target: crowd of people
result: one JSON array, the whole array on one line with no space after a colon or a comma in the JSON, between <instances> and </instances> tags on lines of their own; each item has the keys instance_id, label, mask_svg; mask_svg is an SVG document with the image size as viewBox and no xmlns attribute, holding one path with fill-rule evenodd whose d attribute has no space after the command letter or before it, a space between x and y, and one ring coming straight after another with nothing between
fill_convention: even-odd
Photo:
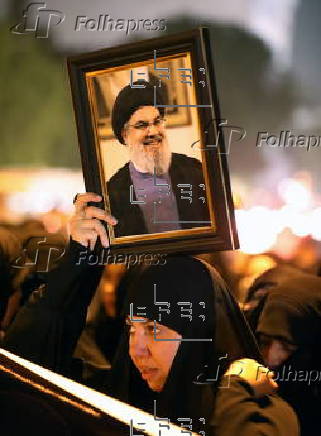
<instances>
[{"instance_id":1,"label":"crowd of people","mask_svg":"<svg viewBox=\"0 0 321 436\"><path fill-rule=\"evenodd\" d=\"M167 256L165 265L142 265L107 273L116 266L105 267L77 261L85 246L93 252L99 250L98 239L104 247L108 244L105 229L96 219L104 220L113 225L115 221L103 211L86 203L101 200L93 194L80 194L75 204L75 214L71 221L71 239L66 252L41 283L33 282L33 288L25 302L9 310L11 297L20 292L32 271L21 268L16 270L21 277L11 274L13 258L18 258L19 245L15 238L7 238L8 244L2 243L1 268L8 273L2 276L1 293L1 314L7 325L3 330L2 346L18 355L64 375L82 382L152 414L156 399L158 415L176 423L179 417L191 418L193 432L205 431L208 435L296 435L313 436L319 434L318 419L320 404L321 363L320 359L321 299L321 278L294 268L282 266L270 269L255 280L249 290L242 312L217 270L206 262L194 256L180 255ZM110 274L116 277L112 312L107 313L102 295Z\"/></svg>"}]
</instances>

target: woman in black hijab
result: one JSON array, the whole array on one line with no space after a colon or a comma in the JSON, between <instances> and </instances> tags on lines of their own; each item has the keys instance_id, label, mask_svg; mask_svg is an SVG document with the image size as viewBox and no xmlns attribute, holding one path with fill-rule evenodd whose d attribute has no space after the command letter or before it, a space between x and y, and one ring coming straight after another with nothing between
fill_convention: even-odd
<instances>
[{"instance_id":1,"label":"woman in black hijab","mask_svg":"<svg viewBox=\"0 0 321 436\"><path fill-rule=\"evenodd\" d=\"M296 434L296 422L292 411L283 401L276 397L255 398L253 387L243 379L235 377L229 380L222 377L232 361L246 357L261 360L251 333L223 281L213 267L200 260L189 256L168 257L166 265L149 267L139 274L130 287L125 309L127 328L124 334L113 365L110 390L116 397L151 413L155 413L154 406L158 417L166 417L176 424L179 417L189 418L195 432L205 431L219 435L241 434L248 435L264 434L268 435L287 434L289 429ZM229 381L231 385L227 389L223 389ZM215 403L218 398L218 402L215 413Z\"/></svg>"},{"instance_id":2,"label":"woman in black hijab","mask_svg":"<svg viewBox=\"0 0 321 436\"><path fill-rule=\"evenodd\" d=\"M285 400L291 404L298 415L302 436L312 436L320 434L319 426L321 391L321 278L300 271L293 268L284 267L271 269L255 282L255 292L251 291L252 298L247 302L248 316L255 330L266 365L273 369L276 374L276 380L279 386L279 393ZM257 296L261 290L261 300Z\"/></svg>"},{"instance_id":3,"label":"woman in black hijab","mask_svg":"<svg viewBox=\"0 0 321 436\"><path fill-rule=\"evenodd\" d=\"M261 361L254 339L237 306L217 272L207 264L190 256L167 256L166 264L146 267L133 278L129 287L125 313L127 328L123 334L112 367L111 381L106 388L107 393L133 405L175 422L180 418L192 420L194 431L207 431L207 435L225 436L236 435L252 436L261 435L272 436L297 435L296 419L291 408L284 402L274 395L265 395L256 398L258 377L247 377L246 361L244 371L229 369L229 376L221 377L231 362L247 357ZM6 348L28 359L57 371L67 374L74 348L85 322L85 313L98 281L97 267L85 261L79 262L89 239L93 250L98 234L103 244L107 243L107 238L97 220L89 218L89 213L103 220L103 212L86 206L86 201L97 201L96 197L86 193L76 206L78 210L72 229L72 239L68 253L57 269L51 272L46 288L40 290L20 312L5 339ZM156 412L153 408L156 399Z\"/></svg>"}]
</instances>

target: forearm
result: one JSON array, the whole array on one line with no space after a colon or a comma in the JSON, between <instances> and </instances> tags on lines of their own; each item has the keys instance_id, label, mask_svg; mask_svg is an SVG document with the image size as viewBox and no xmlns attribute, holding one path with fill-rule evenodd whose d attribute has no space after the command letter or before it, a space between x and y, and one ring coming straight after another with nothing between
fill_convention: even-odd
<instances>
[{"instance_id":1,"label":"forearm","mask_svg":"<svg viewBox=\"0 0 321 436\"><path fill-rule=\"evenodd\" d=\"M102 266L90 266L84 261L79 263L81 252L86 250L79 244L72 241L59 266L53 271L48 274L48 285L33 293L27 303L19 312L15 320L8 330L4 340L4 347L26 358L55 370L62 371L70 362L72 354L85 323L87 308L96 289L102 273Z\"/></svg>"},{"instance_id":2,"label":"forearm","mask_svg":"<svg viewBox=\"0 0 321 436\"><path fill-rule=\"evenodd\" d=\"M75 241L71 240L70 244L66 252L62 261L57 268L48 273L48 283L45 292L41 298L43 304L54 310L66 310L76 302L82 301L87 306L90 302L92 297L101 277L103 269L103 265L92 261L92 257L96 257L96 253L91 252L83 246ZM87 260L91 260L90 264ZM91 258L88 257L92 254Z\"/></svg>"},{"instance_id":3,"label":"forearm","mask_svg":"<svg viewBox=\"0 0 321 436\"><path fill-rule=\"evenodd\" d=\"M275 395L267 395L260 398L256 398L250 385L244 380L236 376L229 377L224 377L221 386L218 390L214 419L215 435L220 436L229 436L233 434L240 436L278 436L289 435L294 436L299 435L299 430L296 416L291 407L284 401Z\"/></svg>"}]
</instances>

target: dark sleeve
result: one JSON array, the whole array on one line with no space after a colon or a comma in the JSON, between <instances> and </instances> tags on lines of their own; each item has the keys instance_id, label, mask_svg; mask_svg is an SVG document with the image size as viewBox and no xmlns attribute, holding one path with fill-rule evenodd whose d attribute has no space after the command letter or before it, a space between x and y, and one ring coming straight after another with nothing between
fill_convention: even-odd
<instances>
[{"instance_id":1,"label":"dark sleeve","mask_svg":"<svg viewBox=\"0 0 321 436\"><path fill-rule=\"evenodd\" d=\"M4 339L3 347L22 357L58 372L68 375L68 371L77 341L85 324L87 308L96 289L102 273L103 267L96 264L91 260L92 265L87 264L88 254L86 248L76 242L72 241L62 261L57 268L48 274L48 284L33 292L26 305L22 307L13 323L8 330Z\"/></svg>"},{"instance_id":2,"label":"dark sleeve","mask_svg":"<svg viewBox=\"0 0 321 436\"><path fill-rule=\"evenodd\" d=\"M129 173L129 168L127 163L123 168L118 171L107 183L107 189L110 205L112 215L118 219L118 223L114 226L115 237L148 233L145 223L142 211L138 204L130 204L130 187L132 183ZM135 192L133 192L133 199L136 200Z\"/></svg>"},{"instance_id":3,"label":"dark sleeve","mask_svg":"<svg viewBox=\"0 0 321 436\"><path fill-rule=\"evenodd\" d=\"M242 436L299 436L299 430L297 418L291 407L283 400L276 395L270 395L255 399L253 390L246 381L236 376L229 377L231 378L224 377L217 394L214 420L215 436L229 436L233 435Z\"/></svg>"}]
</instances>

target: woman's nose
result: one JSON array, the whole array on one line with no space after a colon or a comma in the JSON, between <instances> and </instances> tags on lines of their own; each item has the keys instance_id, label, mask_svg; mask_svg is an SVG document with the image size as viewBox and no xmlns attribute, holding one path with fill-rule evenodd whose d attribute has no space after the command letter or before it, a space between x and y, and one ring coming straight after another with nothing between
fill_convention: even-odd
<instances>
[{"instance_id":1,"label":"woman's nose","mask_svg":"<svg viewBox=\"0 0 321 436\"><path fill-rule=\"evenodd\" d=\"M149 354L147 340L148 342L148 338L146 336L145 332L141 331L143 332L135 332L134 336L131 340L131 347L136 357L145 356Z\"/></svg>"}]
</instances>

